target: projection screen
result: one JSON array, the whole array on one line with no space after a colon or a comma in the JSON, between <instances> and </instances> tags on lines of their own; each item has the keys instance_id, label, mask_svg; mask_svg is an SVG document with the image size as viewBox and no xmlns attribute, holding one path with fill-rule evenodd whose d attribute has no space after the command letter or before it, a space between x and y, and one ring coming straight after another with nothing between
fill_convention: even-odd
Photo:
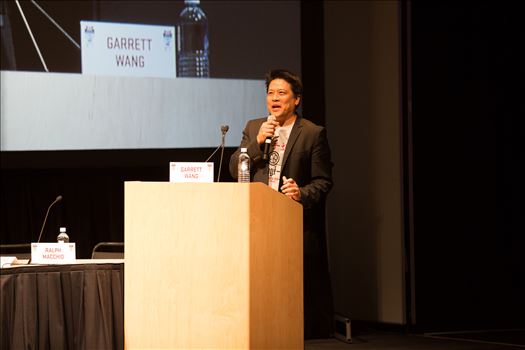
<instances>
[{"instance_id":1,"label":"projection screen","mask_svg":"<svg viewBox=\"0 0 525 350\"><path fill-rule=\"evenodd\" d=\"M208 24L209 54L209 78L161 78L81 74L80 51L64 38L60 31L30 2L21 3L29 25L37 35L42 56L49 67L49 72L45 72L19 12L12 2L3 13L2 40L12 44L12 60L2 60L1 85L1 151L12 151L195 148L213 147L218 144L221 125L230 125L226 146L237 146L247 119L266 116L264 76L267 70L273 68L285 68L300 73L300 5L298 1L201 1L199 5L206 16ZM179 15L186 5L183 1L120 1L56 2L38 1L38 5L79 43L80 39L79 23L83 20L140 24L176 26ZM9 67L4 64L11 61L15 63Z\"/></svg>"}]
</instances>

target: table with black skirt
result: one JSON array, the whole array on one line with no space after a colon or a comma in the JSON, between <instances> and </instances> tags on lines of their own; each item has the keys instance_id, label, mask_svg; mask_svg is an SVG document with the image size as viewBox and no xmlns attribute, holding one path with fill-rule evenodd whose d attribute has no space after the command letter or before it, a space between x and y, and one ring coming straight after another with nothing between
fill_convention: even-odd
<instances>
[{"instance_id":1,"label":"table with black skirt","mask_svg":"<svg viewBox=\"0 0 525 350\"><path fill-rule=\"evenodd\" d=\"M124 265L122 260L108 261L99 261L91 260L68 265L27 265L0 269L1 326L0 330L1 334L0 349L124 349Z\"/></svg>"}]
</instances>

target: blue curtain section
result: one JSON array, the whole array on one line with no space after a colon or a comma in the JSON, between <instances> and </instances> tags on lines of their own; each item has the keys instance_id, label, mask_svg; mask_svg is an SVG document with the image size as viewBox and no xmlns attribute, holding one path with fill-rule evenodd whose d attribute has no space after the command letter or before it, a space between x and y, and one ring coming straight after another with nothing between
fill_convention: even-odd
<instances>
[{"instance_id":1,"label":"blue curtain section","mask_svg":"<svg viewBox=\"0 0 525 350\"><path fill-rule=\"evenodd\" d=\"M1 334L0 348L5 349L124 349L124 293L124 264L89 264L84 265L38 266L26 266L1 270L0 281L1 314L0 327Z\"/></svg>"}]
</instances>

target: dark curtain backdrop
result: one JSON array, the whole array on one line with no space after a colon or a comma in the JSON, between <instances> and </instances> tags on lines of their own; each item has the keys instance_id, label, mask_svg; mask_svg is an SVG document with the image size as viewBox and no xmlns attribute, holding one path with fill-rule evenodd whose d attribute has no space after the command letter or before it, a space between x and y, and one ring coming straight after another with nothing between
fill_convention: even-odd
<instances>
[{"instance_id":1,"label":"dark curtain backdrop","mask_svg":"<svg viewBox=\"0 0 525 350\"><path fill-rule=\"evenodd\" d=\"M37 240L48 207L59 194L64 198L51 209L42 238L43 242L56 241L60 226L65 226L71 241L76 243L77 251L77 258L90 258L92 249L100 241L124 241L124 181L169 181L169 161L205 161L214 149L188 149L186 150L157 150L44 152L2 152L0 244L33 242ZM234 149L226 148L224 158L224 162L221 172L221 181L233 181L228 172L227 162ZM215 180L218 174L220 151L210 161L215 161Z\"/></svg>"},{"instance_id":2,"label":"dark curtain backdrop","mask_svg":"<svg viewBox=\"0 0 525 350\"><path fill-rule=\"evenodd\" d=\"M524 27L519 8L512 2L415 2L411 2L412 77L413 167L415 295L415 313L418 327L426 330L507 327L525 326L525 260L523 256L525 245L525 229L523 199L524 168L523 159L525 134L524 129Z\"/></svg>"}]
</instances>

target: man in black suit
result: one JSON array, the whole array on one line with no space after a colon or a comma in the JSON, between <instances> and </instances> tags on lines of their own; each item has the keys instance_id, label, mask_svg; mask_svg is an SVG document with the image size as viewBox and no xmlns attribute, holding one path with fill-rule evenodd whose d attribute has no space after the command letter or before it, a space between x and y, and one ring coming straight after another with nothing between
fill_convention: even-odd
<instances>
[{"instance_id":1,"label":"man in black suit","mask_svg":"<svg viewBox=\"0 0 525 350\"><path fill-rule=\"evenodd\" d=\"M325 199L332 186L332 162L325 128L314 124L298 115L297 108L302 98L302 83L297 76L287 70L271 70L266 77L266 100L269 117L250 120L244 129L240 147L231 157L229 167L232 176L237 179L237 167L240 148L246 148L251 160L251 179L255 182L262 182L303 205L304 284L305 339L326 338L332 335L333 309L331 288L328 265L325 226ZM268 161L263 158L266 138L271 139Z\"/></svg>"}]
</instances>

